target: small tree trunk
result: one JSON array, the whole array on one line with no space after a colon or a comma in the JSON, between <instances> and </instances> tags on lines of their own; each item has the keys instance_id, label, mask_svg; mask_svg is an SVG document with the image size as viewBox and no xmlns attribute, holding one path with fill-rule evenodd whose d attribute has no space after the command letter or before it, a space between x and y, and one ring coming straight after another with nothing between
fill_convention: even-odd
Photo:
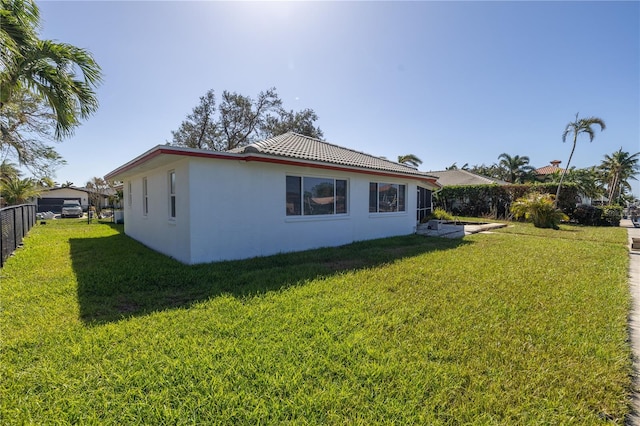
<instances>
[{"instance_id":1,"label":"small tree trunk","mask_svg":"<svg viewBox=\"0 0 640 426\"><path fill-rule=\"evenodd\" d=\"M559 182L554 203L554 208L557 208L561 189L564 178L569 168L570 162L574 153L576 145L577 139L577 133L574 133L574 137L573 146L568 160L565 169L564 169Z\"/></svg>"}]
</instances>

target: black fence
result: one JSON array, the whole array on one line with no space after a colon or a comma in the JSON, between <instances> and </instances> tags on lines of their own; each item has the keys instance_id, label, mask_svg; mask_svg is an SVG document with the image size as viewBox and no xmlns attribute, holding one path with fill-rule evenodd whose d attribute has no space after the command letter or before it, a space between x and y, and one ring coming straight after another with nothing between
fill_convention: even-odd
<instances>
[{"instance_id":1,"label":"black fence","mask_svg":"<svg viewBox=\"0 0 640 426\"><path fill-rule=\"evenodd\" d=\"M36 205L32 204L24 204L22 205L12 206L0 209L0 227L1 231L0 246L0 268L4 265L5 260L21 245L23 239L36 222Z\"/></svg>"}]
</instances>

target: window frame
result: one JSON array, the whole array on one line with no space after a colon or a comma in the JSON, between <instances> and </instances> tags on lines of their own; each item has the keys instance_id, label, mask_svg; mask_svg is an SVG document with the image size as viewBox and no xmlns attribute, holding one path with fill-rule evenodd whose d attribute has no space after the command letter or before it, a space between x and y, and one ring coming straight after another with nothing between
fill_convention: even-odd
<instances>
[{"instance_id":1,"label":"window frame","mask_svg":"<svg viewBox=\"0 0 640 426\"><path fill-rule=\"evenodd\" d=\"M407 214L407 191L408 185L404 183L376 182L369 181L369 214ZM380 210L380 190L381 186L385 186L388 185L396 188L395 206L395 210ZM375 185L375 211L371 209L373 206L372 191L373 185Z\"/></svg>"},{"instance_id":2,"label":"window frame","mask_svg":"<svg viewBox=\"0 0 640 426\"><path fill-rule=\"evenodd\" d=\"M326 176L305 175L295 174L285 174L286 184L285 215L287 219L298 218L313 218L317 219L324 218L328 218L343 217L349 215L349 179ZM333 197L332 213L313 214L305 213L307 209L305 205L305 179L318 179L332 181ZM291 198L290 191L294 179L298 181L296 185L299 192L297 195L297 200ZM337 198L341 196L345 198L341 203ZM289 205L293 206L293 213L290 213ZM344 182L339 185L338 182Z\"/></svg>"},{"instance_id":3,"label":"window frame","mask_svg":"<svg viewBox=\"0 0 640 426\"><path fill-rule=\"evenodd\" d=\"M169 220L175 221L177 216L176 211L177 211L176 200L176 175L175 170L170 170L168 173L168 206Z\"/></svg>"},{"instance_id":4,"label":"window frame","mask_svg":"<svg viewBox=\"0 0 640 426\"><path fill-rule=\"evenodd\" d=\"M148 180L147 177L143 177L142 180L142 210L143 216L148 216L149 210L148 184Z\"/></svg>"},{"instance_id":5,"label":"window frame","mask_svg":"<svg viewBox=\"0 0 640 426\"><path fill-rule=\"evenodd\" d=\"M127 181L127 206L130 210L131 209L133 205L132 187L132 183L129 179L129 181Z\"/></svg>"}]
</instances>

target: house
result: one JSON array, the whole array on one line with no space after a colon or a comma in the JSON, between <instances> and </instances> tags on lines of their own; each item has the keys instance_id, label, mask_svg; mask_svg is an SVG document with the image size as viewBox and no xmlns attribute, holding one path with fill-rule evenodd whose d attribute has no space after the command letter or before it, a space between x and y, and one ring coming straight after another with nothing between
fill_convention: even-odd
<instances>
[{"instance_id":1,"label":"house","mask_svg":"<svg viewBox=\"0 0 640 426\"><path fill-rule=\"evenodd\" d=\"M488 199L473 199L466 195L449 196L439 193L437 203L439 207L444 209L451 213L458 215L477 216L484 214L493 214L496 218L499 213L504 215L505 206L500 206ZM442 187L465 186L490 185L508 185L509 183L502 180L481 175L467 170L459 169L454 170L436 171L427 173L438 178L438 182Z\"/></svg>"},{"instance_id":2,"label":"house","mask_svg":"<svg viewBox=\"0 0 640 426\"><path fill-rule=\"evenodd\" d=\"M87 189L74 187L56 187L47 189L42 192L37 200L38 212L47 212L49 211L60 214L64 200L74 200L78 201L85 211L89 203L89 192Z\"/></svg>"},{"instance_id":3,"label":"house","mask_svg":"<svg viewBox=\"0 0 640 426\"><path fill-rule=\"evenodd\" d=\"M428 172L429 174L438 178L438 183L442 186L456 186L479 185L493 184L506 185L508 182L474 173L470 171L461 169L453 169L455 170L436 171Z\"/></svg>"},{"instance_id":4,"label":"house","mask_svg":"<svg viewBox=\"0 0 640 426\"><path fill-rule=\"evenodd\" d=\"M404 165L294 133L287 133L282 135L229 151L219 152L161 145L155 147L106 175L105 180L124 182L124 233L153 249L188 264L248 258L329 246L337 246L357 241L415 233L419 215L431 212L431 192L439 187L434 177Z\"/></svg>"},{"instance_id":5,"label":"house","mask_svg":"<svg viewBox=\"0 0 640 426\"><path fill-rule=\"evenodd\" d=\"M47 189L42 192L37 200L38 212L47 212L49 211L60 214L64 200L75 200L79 202L85 212L91 203L95 203L95 199L99 200L100 207L105 207L109 205L109 201L110 193L103 193L97 194L93 191L87 188L71 187L57 187Z\"/></svg>"},{"instance_id":6,"label":"house","mask_svg":"<svg viewBox=\"0 0 640 426\"><path fill-rule=\"evenodd\" d=\"M552 176L558 174L560 174L565 170L558 165L561 164L561 160L552 160L549 165L539 168L535 170L536 177L541 181L548 181Z\"/></svg>"}]
</instances>

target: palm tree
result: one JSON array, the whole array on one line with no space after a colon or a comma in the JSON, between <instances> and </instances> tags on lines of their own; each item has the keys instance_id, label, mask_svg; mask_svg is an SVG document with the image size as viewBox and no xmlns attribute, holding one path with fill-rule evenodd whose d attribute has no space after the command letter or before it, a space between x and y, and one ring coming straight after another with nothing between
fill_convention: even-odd
<instances>
[{"instance_id":1,"label":"palm tree","mask_svg":"<svg viewBox=\"0 0 640 426\"><path fill-rule=\"evenodd\" d=\"M499 161L498 165L505 171L505 180L512 183L523 183L534 170L534 168L529 165L530 160L528 156L521 156L517 155L513 156L503 153L498 156Z\"/></svg>"},{"instance_id":2,"label":"palm tree","mask_svg":"<svg viewBox=\"0 0 640 426\"><path fill-rule=\"evenodd\" d=\"M3 23L0 38L2 45L2 70L0 74L0 110L18 94L25 89L44 99L52 110L56 118L55 137L60 139L71 134L81 118L86 118L97 110L98 104L97 97L93 90L101 80L101 69L88 51L68 44L38 39L36 30L39 24L39 10L32 0L1 0L0 15ZM81 76L77 75L76 70L80 70Z\"/></svg>"},{"instance_id":3,"label":"palm tree","mask_svg":"<svg viewBox=\"0 0 640 426\"><path fill-rule=\"evenodd\" d=\"M40 21L39 10L33 1L19 1L1 0L0 5L0 20L3 22L0 26L0 45L2 48L2 55L0 55L0 62L5 68L9 67L11 55L20 54L21 47L33 43L36 38L35 29Z\"/></svg>"},{"instance_id":4,"label":"palm tree","mask_svg":"<svg viewBox=\"0 0 640 426\"><path fill-rule=\"evenodd\" d=\"M611 155L605 155L605 159L601 163L600 168L607 182L608 189L607 194L610 203L620 199L623 194L625 189L631 188L627 180L637 180L634 176L640 172L640 152L633 154L625 152L621 148Z\"/></svg>"},{"instance_id":5,"label":"palm tree","mask_svg":"<svg viewBox=\"0 0 640 426\"><path fill-rule=\"evenodd\" d=\"M455 162L450 166L445 168L445 170L467 170L469 169L469 165L470 164L466 163L461 167L457 167L457 162Z\"/></svg>"},{"instance_id":6,"label":"palm tree","mask_svg":"<svg viewBox=\"0 0 640 426\"><path fill-rule=\"evenodd\" d=\"M574 183L580 195L594 199L601 197L605 193L602 178L602 174L600 170L594 166L593 167L581 169L577 169L574 167L567 171L564 181L566 183ZM549 183L558 183L561 176L561 171L557 171L549 176L548 174Z\"/></svg>"},{"instance_id":7,"label":"palm tree","mask_svg":"<svg viewBox=\"0 0 640 426\"><path fill-rule=\"evenodd\" d=\"M55 181L51 177L47 176L43 176L39 178L38 178L36 182L37 185L43 188L53 188L57 186Z\"/></svg>"},{"instance_id":8,"label":"palm tree","mask_svg":"<svg viewBox=\"0 0 640 426\"><path fill-rule=\"evenodd\" d=\"M562 135L563 142L565 142L568 135L573 134L573 143L571 152L565 168L562 173L558 186L554 202L556 207L564 178L570 165L571 160L575 150L578 136L583 133L588 134L591 143L595 137L595 133L592 126L596 124L600 127L601 131L606 128L605 122L601 118L593 117L583 118L579 119L577 112L575 121L568 123Z\"/></svg>"},{"instance_id":9,"label":"palm tree","mask_svg":"<svg viewBox=\"0 0 640 426\"><path fill-rule=\"evenodd\" d=\"M29 199L39 196L42 190L32 178L19 179L18 177L13 179L9 179L1 182L0 186L0 190L2 197L8 205L14 205L23 204L29 201Z\"/></svg>"},{"instance_id":10,"label":"palm tree","mask_svg":"<svg viewBox=\"0 0 640 426\"><path fill-rule=\"evenodd\" d=\"M422 160L415 155L413 154L408 154L404 155L398 156L398 163L404 164L413 167L417 168L421 163L422 165Z\"/></svg>"},{"instance_id":11,"label":"palm tree","mask_svg":"<svg viewBox=\"0 0 640 426\"><path fill-rule=\"evenodd\" d=\"M16 164L6 161L8 160L3 160L0 164L0 182L8 180L18 178L22 174L18 168Z\"/></svg>"}]
</instances>

